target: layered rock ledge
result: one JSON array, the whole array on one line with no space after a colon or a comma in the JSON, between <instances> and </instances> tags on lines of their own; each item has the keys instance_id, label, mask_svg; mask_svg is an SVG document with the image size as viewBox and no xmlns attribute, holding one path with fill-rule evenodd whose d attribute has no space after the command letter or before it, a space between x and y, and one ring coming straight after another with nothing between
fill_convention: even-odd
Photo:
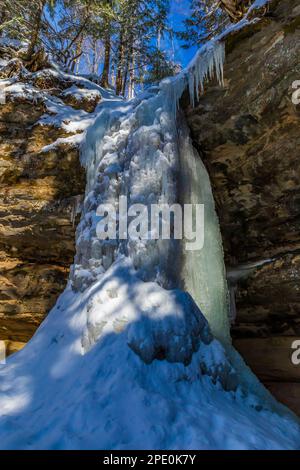
<instances>
[{"instance_id":1,"label":"layered rock ledge","mask_svg":"<svg viewBox=\"0 0 300 470\"><path fill-rule=\"evenodd\" d=\"M80 163L79 144L84 128L81 123L88 120L101 98L97 88L90 90L84 88L88 81L82 82L53 69L45 70L32 74L24 69L17 59L10 57L18 53L0 46L1 62L1 91L5 96L5 103L0 105L0 340L6 341L8 354L17 350L30 339L65 287L75 251L75 232L81 202L85 189L85 173ZM77 114L79 123L82 128L76 128Z\"/></svg>"}]
</instances>

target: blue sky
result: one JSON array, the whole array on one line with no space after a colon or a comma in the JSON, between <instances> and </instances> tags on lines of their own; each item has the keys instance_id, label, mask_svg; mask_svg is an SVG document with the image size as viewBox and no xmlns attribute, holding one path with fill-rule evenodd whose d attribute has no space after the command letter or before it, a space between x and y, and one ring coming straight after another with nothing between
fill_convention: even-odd
<instances>
[{"instance_id":1,"label":"blue sky","mask_svg":"<svg viewBox=\"0 0 300 470\"><path fill-rule=\"evenodd\" d=\"M183 29L183 22L185 18L189 16L190 12L190 0L170 0L171 7L170 16L170 24L174 29L176 31ZM179 40L174 37L174 43L175 61L180 63L184 67L188 64L195 54L196 50L196 47L193 47L187 50L182 48ZM172 44L168 47L172 48Z\"/></svg>"}]
</instances>

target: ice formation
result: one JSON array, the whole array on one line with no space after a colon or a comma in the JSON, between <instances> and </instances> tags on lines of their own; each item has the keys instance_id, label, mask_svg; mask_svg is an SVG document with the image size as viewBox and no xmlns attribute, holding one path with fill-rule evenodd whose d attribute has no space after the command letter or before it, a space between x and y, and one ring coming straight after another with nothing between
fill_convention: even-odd
<instances>
[{"instance_id":1,"label":"ice formation","mask_svg":"<svg viewBox=\"0 0 300 470\"><path fill-rule=\"evenodd\" d=\"M205 213L204 224L204 249L197 251L183 251L182 262L182 275L183 287L191 294L208 320L214 336L225 344L230 344L229 315L229 305L222 242L209 176L199 155L194 148L190 139L188 131L183 121L179 135L180 162L179 190L182 203L203 204Z\"/></svg>"},{"instance_id":2,"label":"ice formation","mask_svg":"<svg viewBox=\"0 0 300 470\"><path fill-rule=\"evenodd\" d=\"M222 81L223 46L213 41L201 51L188 69L174 79L166 80L129 103L112 97L102 100L95 123L88 129L82 151L82 162L87 172L87 189L77 233L77 253L68 286L30 343L0 368L0 448L9 449L292 449L299 447L300 430L298 422L293 415L268 397L230 346L228 318L228 305L221 239L208 175L189 138L183 118L177 110L181 94L188 85L193 102L205 79L215 72L218 80ZM203 253L190 257L180 242L156 240L98 240L96 228L100 219L96 209L101 203L115 206L122 195L127 196L129 203L151 204L180 202L204 203L206 207L206 235Z\"/></svg>"},{"instance_id":3,"label":"ice formation","mask_svg":"<svg viewBox=\"0 0 300 470\"><path fill-rule=\"evenodd\" d=\"M191 103L196 97L191 82L203 89L205 80L215 75L221 85L223 79L224 43L212 40L201 49L188 67L177 76L163 81L159 87L153 87L133 101L110 100L102 105L102 110L94 125L88 131L82 151L82 161L87 173L87 189L82 218L77 231L77 251L71 278L75 289L82 291L98 279L123 255L130 258L141 279L157 283L167 290L179 286L190 293L207 319L214 336L222 342L241 376L241 382L264 398L269 395L231 347L229 317L229 304L221 236L208 174L199 156L193 147L183 117L178 115L178 104L184 90L189 88ZM129 204L143 204L150 208L151 204L172 204L176 202L205 205L205 245L203 250L196 252L186 252L184 245L171 240L116 240L100 241L95 230L100 219L95 212L100 204L117 206L120 196L127 196Z\"/></svg>"},{"instance_id":4,"label":"ice formation","mask_svg":"<svg viewBox=\"0 0 300 470\"><path fill-rule=\"evenodd\" d=\"M195 105L196 98L198 99L200 94L204 89L204 85L205 81L215 76L221 85L223 82L223 66L225 58L225 47L223 42L216 40L212 40L202 46L188 66L179 74L174 78L167 79L161 82L160 87L172 103L174 112L177 112L179 101L185 89L188 88L190 97L191 105Z\"/></svg>"},{"instance_id":5,"label":"ice formation","mask_svg":"<svg viewBox=\"0 0 300 470\"><path fill-rule=\"evenodd\" d=\"M96 226L100 219L96 214L97 207L101 204L117 204L120 196L127 196L129 205L138 203L146 205L150 208L151 204L170 204L178 202L179 173L189 165L189 156L193 150L188 136L179 139L177 121L178 104L184 90L188 85L193 103L195 97L195 90L204 86L204 81L215 73L221 84L224 55L224 45L213 41L204 47L187 69L174 78L162 81L159 88L149 89L145 94L130 102L110 101L103 105L97 121L88 131L85 143L82 149L82 162L87 172L87 190L82 220L78 228L77 252L73 274L76 286L80 285L80 274L89 268L94 278L106 271L121 253L131 257L136 268L139 268L144 279L156 280L166 287L174 281L175 274L171 266L174 254L178 248L175 243L160 240L117 242L100 242L96 233ZM213 199L210 188L203 189L203 196L194 195L195 202L209 205L209 226L215 226L215 234L219 233L218 223L214 210ZM221 239L207 233L207 238L216 239L216 244L221 248ZM221 249L218 253L219 258L223 261ZM222 272L222 280L224 272L218 266L217 271ZM209 181L207 173L203 179Z\"/></svg>"}]
</instances>

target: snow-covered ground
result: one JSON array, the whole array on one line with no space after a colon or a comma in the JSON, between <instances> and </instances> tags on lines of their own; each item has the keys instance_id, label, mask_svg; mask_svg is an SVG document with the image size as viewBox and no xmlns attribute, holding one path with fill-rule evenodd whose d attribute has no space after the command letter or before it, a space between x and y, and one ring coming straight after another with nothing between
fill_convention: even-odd
<instances>
[{"instance_id":1,"label":"snow-covered ground","mask_svg":"<svg viewBox=\"0 0 300 470\"><path fill-rule=\"evenodd\" d=\"M221 83L224 57L223 45L212 42L202 50L187 71L129 102L108 96L101 101L91 123L85 128L81 159L87 173L87 190L81 220L77 232L77 253L68 286L30 343L0 367L0 449L296 449L300 447L300 425L296 418L273 400L246 367L230 344L227 297L221 239L208 176L192 146L181 116L175 115L181 93L189 85L192 102L195 88L215 72ZM116 205L121 195L126 195L130 203L172 203L178 201L178 186L184 199L192 198L191 203L204 203L207 208L206 217L208 228L203 256L185 257L183 245L161 240L130 240L102 241L97 238L96 226L100 219L96 211L100 203ZM179 269L175 260L181 255L185 258L183 270ZM62 123L60 110L48 114ZM197 184L188 184L189 178L197 173ZM179 185L179 174L186 176Z\"/></svg>"}]
</instances>

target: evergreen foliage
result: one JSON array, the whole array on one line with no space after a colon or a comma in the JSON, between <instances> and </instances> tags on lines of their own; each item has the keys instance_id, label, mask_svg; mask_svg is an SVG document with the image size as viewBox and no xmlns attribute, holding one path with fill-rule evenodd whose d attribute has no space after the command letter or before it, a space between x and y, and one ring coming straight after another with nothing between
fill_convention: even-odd
<instances>
[{"instance_id":1,"label":"evergreen foliage","mask_svg":"<svg viewBox=\"0 0 300 470\"><path fill-rule=\"evenodd\" d=\"M0 35L22 40L24 44L24 52L22 58L31 70L36 70L39 66L38 62L47 54L72 73L85 73L95 76L101 85L105 87L114 86L117 94L132 98L135 94L135 88L149 85L177 72L179 67L170 56L167 46L174 34L169 24L170 0L0 0ZM245 12L251 2L247 0L191 0L189 17L184 21L184 30L177 34L182 41L183 47L198 45L223 29L229 21L237 21Z\"/></svg>"}]
</instances>

